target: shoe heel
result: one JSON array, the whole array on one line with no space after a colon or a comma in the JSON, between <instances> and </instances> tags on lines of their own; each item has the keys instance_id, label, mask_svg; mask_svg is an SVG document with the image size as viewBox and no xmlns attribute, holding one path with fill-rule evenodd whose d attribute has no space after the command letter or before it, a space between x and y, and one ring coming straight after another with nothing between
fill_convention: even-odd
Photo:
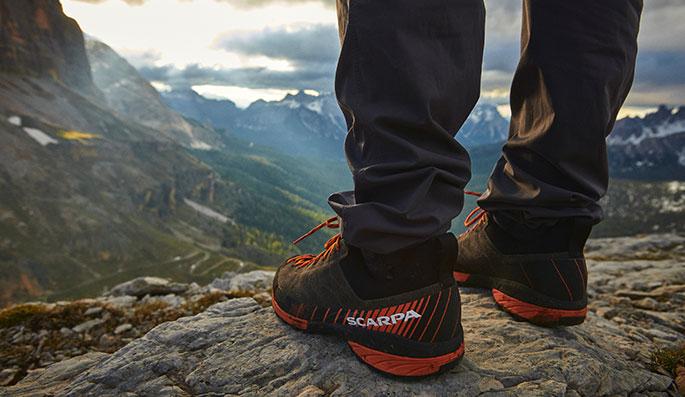
<instances>
[{"instance_id":1,"label":"shoe heel","mask_svg":"<svg viewBox=\"0 0 685 397\"><path fill-rule=\"evenodd\" d=\"M458 363L463 356L464 352L464 346L463 341L456 351L433 357L408 357L389 353L373 349L356 342L348 341L349 346L353 352L360 360L378 371L395 376L408 377L419 377L432 375L449 369Z\"/></svg>"},{"instance_id":2,"label":"shoe heel","mask_svg":"<svg viewBox=\"0 0 685 397\"><path fill-rule=\"evenodd\" d=\"M494 299L499 306L505 311L513 316L541 326L576 325L581 324L585 320L587 313L587 306L577 309L571 309L549 308L526 302L511 296L497 289L493 288L492 293Z\"/></svg>"}]
</instances>

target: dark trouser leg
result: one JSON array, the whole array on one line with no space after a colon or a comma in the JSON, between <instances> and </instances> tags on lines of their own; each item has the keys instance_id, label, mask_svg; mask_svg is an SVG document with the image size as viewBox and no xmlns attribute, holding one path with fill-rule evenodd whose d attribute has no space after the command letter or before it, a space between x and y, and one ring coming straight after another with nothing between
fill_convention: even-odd
<instances>
[{"instance_id":1,"label":"dark trouser leg","mask_svg":"<svg viewBox=\"0 0 685 397\"><path fill-rule=\"evenodd\" d=\"M477 101L479 94L484 32L484 9L482 0L388 0L339 0L340 24L344 39L336 76L336 94L349 128L345 149L354 182L354 191L333 194L328 201L343 222L343 236L349 244L383 254L416 244L448 230L452 219L458 215L463 205L463 188L470 178L469 159L465 150L453 138Z\"/></svg>"},{"instance_id":2,"label":"dark trouser leg","mask_svg":"<svg viewBox=\"0 0 685 397\"><path fill-rule=\"evenodd\" d=\"M519 221L534 225L546 219L582 217L597 223L603 215L598 200L606 193L608 178L605 138L609 133L632 84L637 47L637 38L642 0L525 0L521 57L511 89L512 116L509 139L491 176L485 196L478 202L481 207L495 213L515 214Z\"/></svg>"}]
</instances>

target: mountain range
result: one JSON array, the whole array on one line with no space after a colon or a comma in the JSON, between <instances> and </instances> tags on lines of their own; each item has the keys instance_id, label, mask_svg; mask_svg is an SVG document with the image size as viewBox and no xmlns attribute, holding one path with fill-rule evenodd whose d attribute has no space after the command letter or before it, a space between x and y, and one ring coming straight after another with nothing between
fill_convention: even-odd
<instances>
[{"instance_id":1,"label":"mountain range","mask_svg":"<svg viewBox=\"0 0 685 397\"><path fill-rule=\"evenodd\" d=\"M296 94L287 94L282 100L274 101L257 100L244 109L240 109L230 100L205 98L190 88L161 92L163 100L171 107L187 117L226 131L235 136L254 143L270 147L293 156L304 156L344 160L343 144L347 127L334 95L330 93L311 95L299 90ZM508 122L498 111L496 105L483 102L477 105L457 135L457 139L468 148L494 143L503 142L507 137Z\"/></svg>"},{"instance_id":2,"label":"mountain range","mask_svg":"<svg viewBox=\"0 0 685 397\"><path fill-rule=\"evenodd\" d=\"M266 102L260 99L244 109L237 108L232 101L204 98L191 89L163 92L162 99L171 107L188 117L224 130L228 133L254 143L267 146L290 155L343 160L343 145L346 129L343 117L332 94L326 93L317 96L309 95L301 91L294 95L288 94L283 100ZM654 112L641 117L630 117L618 120L607 140L610 168L612 177L645 180L685 180L685 107L668 107L662 105ZM508 136L508 120L500 114L496 105L485 102L479 102L455 137L469 150L479 147L488 147L497 153ZM475 174L481 170L474 169Z\"/></svg>"},{"instance_id":3,"label":"mountain range","mask_svg":"<svg viewBox=\"0 0 685 397\"><path fill-rule=\"evenodd\" d=\"M660 106L657 110L642 117L629 117L617 121L607 141L609 165L612 178L607 196L603 199L606 209L606 220L594 229L594 236L615 236L656 231L685 231L685 216L683 212L685 169L685 107ZM222 128L225 134L238 136L248 141L266 145L281 153L299 156L343 159L342 138L345 133L340 112L334 105L335 99L332 94L310 95L300 92L278 101L260 101L242 110L231 101L204 98L192 90L162 92L163 100L182 114ZM479 102L455 138L469 150L472 164L472 179L468 188L478 191L484 189L490 172L501 153L501 148L508 135L508 120L500 114L496 105L485 102ZM453 222L453 232L462 232L461 223L467 210ZM475 200L467 196L466 209L475 206ZM250 128L245 119L258 124L260 128ZM316 129L304 127L316 124ZM331 105L326 107L317 105L323 103ZM340 120L336 124L329 120ZM348 171L340 169L346 176Z\"/></svg>"},{"instance_id":4,"label":"mountain range","mask_svg":"<svg viewBox=\"0 0 685 397\"><path fill-rule=\"evenodd\" d=\"M632 179L649 180L685 180L685 106L677 107L668 107L662 105L654 112L641 117L624 118L618 121L607 140L609 153L610 169L614 176Z\"/></svg>"}]
</instances>

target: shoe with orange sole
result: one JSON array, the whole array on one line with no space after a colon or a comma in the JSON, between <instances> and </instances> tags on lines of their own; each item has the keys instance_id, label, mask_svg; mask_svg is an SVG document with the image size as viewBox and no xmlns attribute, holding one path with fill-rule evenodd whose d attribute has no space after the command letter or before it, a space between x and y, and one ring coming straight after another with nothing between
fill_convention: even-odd
<instances>
[{"instance_id":1,"label":"shoe with orange sole","mask_svg":"<svg viewBox=\"0 0 685 397\"><path fill-rule=\"evenodd\" d=\"M367 257L359 249L346 244L340 235L336 234L326 243L324 251L317 255L306 254L292 257L279 267L274 280L272 306L277 316L292 327L305 332L334 334L345 340L356 357L364 363L382 373L402 377L419 377L437 374L454 366L464 355L463 333L460 321L461 312L459 291L452 277L451 266L457 255L457 246L455 236L447 234L431 240L418 247L384 257L387 265L382 276L366 267ZM337 220L333 218L314 229L304 237L325 226L339 227Z\"/></svg>"},{"instance_id":2,"label":"shoe with orange sole","mask_svg":"<svg viewBox=\"0 0 685 397\"><path fill-rule=\"evenodd\" d=\"M518 319L544 326L559 326L576 325L583 322L587 313L587 271L582 249L589 233L589 227L583 226L577 227L580 231L569 230L564 236L568 236L568 244L559 249L544 248L546 244L544 232L531 241L527 236L516 236L505 231L492 220L489 213L477 208L467 219L465 225L470 228L458 237L459 251L454 267L454 277L460 286L490 289L493 297L499 307Z\"/></svg>"}]
</instances>

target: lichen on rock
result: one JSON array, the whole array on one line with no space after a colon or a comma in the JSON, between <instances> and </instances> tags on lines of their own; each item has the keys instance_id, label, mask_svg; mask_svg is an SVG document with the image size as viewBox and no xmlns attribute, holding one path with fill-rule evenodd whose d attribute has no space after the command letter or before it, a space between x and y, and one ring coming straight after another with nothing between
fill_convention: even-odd
<instances>
[{"instance_id":1,"label":"lichen on rock","mask_svg":"<svg viewBox=\"0 0 685 397\"><path fill-rule=\"evenodd\" d=\"M16 385L0 390L0 396L27 396L31 395L86 396L146 395L165 396L281 395L288 396L351 395L524 395L555 396L672 395L676 393L674 378L682 375L676 355L660 355L665 371L655 366L652 353L679 346L685 339L685 270L680 253L657 258L643 253L662 249L663 236L656 235L636 243L629 238L595 242L597 259L588 261L590 308L586 322L576 327L543 328L517 321L498 309L487 290L462 289L462 306L467 354L460 364L445 374L415 381L408 381L381 376L356 360L343 341L333 336L309 335L295 330L279 321L270 308L261 306L252 298L237 298L225 291L224 299L214 303L207 296L231 285L232 275L205 287L188 287L186 301L200 302L195 315L164 322L110 354L94 353L65 360L31 373ZM143 300L156 305L157 296L138 299L123 312L136 311ZM110 334L130 335L133 330L120 324ZM668 235L672 248L685 243L685 238ZM618 257L611 256L617 243L625 248ZM262 300L264 293L256 283L252 292ZM265 275L247 274L241 279L258 280Z\"/></svg>"}]
</instances>

